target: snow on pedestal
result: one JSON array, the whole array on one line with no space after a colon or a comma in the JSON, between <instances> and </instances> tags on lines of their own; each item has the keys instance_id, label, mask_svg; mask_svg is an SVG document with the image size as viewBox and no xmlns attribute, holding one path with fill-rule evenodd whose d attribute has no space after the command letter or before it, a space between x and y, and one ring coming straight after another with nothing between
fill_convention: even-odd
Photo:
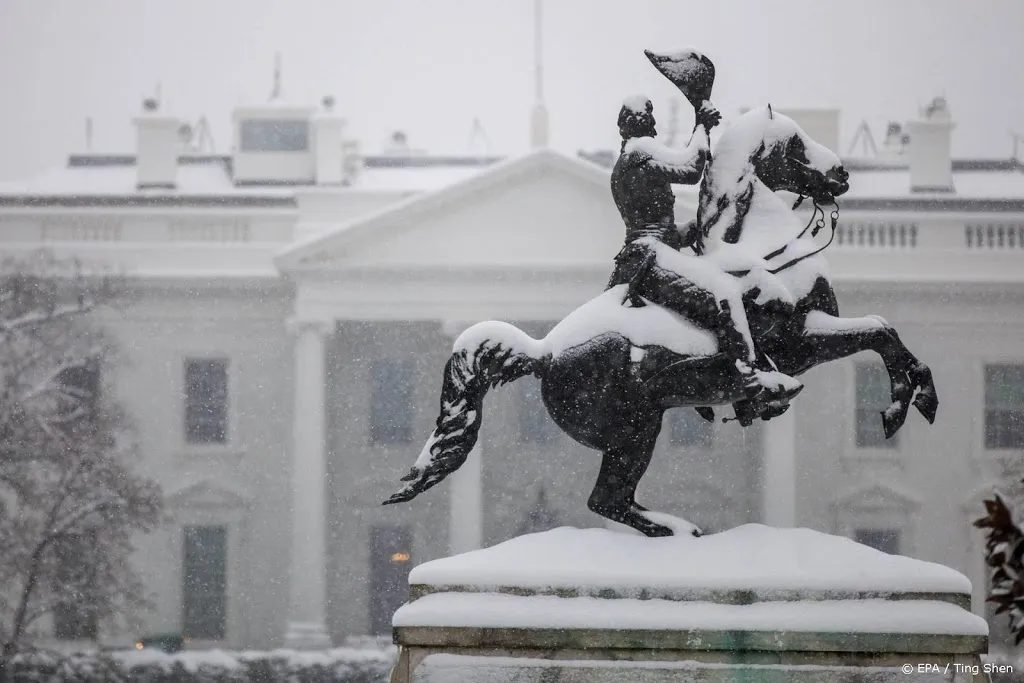
<instances>
[{"instance_id":1,"label":"snow on pedestal","mask_svg":"<svg viewBox=\"0 0 1024 683\"><path fill-rule=\"evenodd\" d=\"M752 523L722 533L696 538L684 535L654 539L608 530L563 528L522 536L492 547L426 563L412 570L409 581L416 599L396 612L394 626L441 626L456 627L685 629L932 633L986 636L986 622L963 608L970 604L971 584L962 574L942 565L886 554L847 539L806 529L778 529Z\"/></svg>"},{"instance_id":2,"label":"snow on pedestal","mask_svg":"<svg viewBox=\"0 0 1024 683\"><path fill-rule=\"evenodd\" d=\"M404 650L397 673L407 675L424 656L441 653L536 658L539 651L555 654L543 658L597 660L697 661L719 667L759 665L784 666L825 665L842 669L899 667L911 657L961 664L973 662L987 648L987 624L970 610L971 583L961 574L945 566L880 552L847 539L805 529L782 529L752 524L698 538L683 534L666 538L651 538L604 529L563 528L522 536L492 547L434 561L415 567L410 576L410 601L394 615L395 637Z\"/></svg>"},{"instance_id":3,"label":"snow on pedestal","mask_svg":"<svg viewBox=\"0 0 1024 683\"><path fill-rule=\"evenodd\" d=\"M858 593L949 593L970 596L971 584L965 576L946 566L884 553L848 539L802 528L780 529L750 523L727 531L695 538L686 534L656 539L599 528L588 529L562 528L521 536L485 549L428 562L413 569L409 578L411 586L464 586L484 590L505 585L544 592L548 589L574 589L586 594L610 588L623 595L646 590L647 594L723 590L745 590L770 600L773 593L786 592L851 594Z\"/></svg>"}]
</instances>

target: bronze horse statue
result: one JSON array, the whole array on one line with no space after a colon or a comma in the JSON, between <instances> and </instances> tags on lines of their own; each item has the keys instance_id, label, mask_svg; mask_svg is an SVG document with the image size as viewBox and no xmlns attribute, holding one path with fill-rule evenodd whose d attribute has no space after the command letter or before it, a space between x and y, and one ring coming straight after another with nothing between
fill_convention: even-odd
<instances>
[{"instance_id":1,"label":"bronze horse statue","mask_svg":"<svg viewBox=\"0 0 1024 683\"><path fill-rule=\"evenodd\" d=\"M542 399L553 421L575 441L602 452L600 472L587 505L593 512L652 536L672 535L672 529L655 522L635 500L635 491L651 460L666 409L693 406L708 418L712 406L734 405L744 426L753 418L741 414L745 392L735 364L717 352L715 337L667 309L645 302L635 305L627 284L610 289L574 310L539 341L507 323L491 321L470 326L456 341L444 371L439 414L435 427L401 488L385 504L409 501L461 467L477 440L487 390L533 373L540 379ZM881 416L885 433L889 438L903 425L912 404L931 423L939 405L930 370L907 349L892 326L880 317L841 318L820 247L791 207L777 192L790 191L826 204L848 190L847 175L835 153L810 139L792 120L767 108L748 111L723 132L701 185L697 224L707 265L729 271L741 279L745 305L755 343L783 373L797 376L818 365L869 350L880 355L890 378L892 403ZM658 267L671 269L680 252L660 243L655 248ZM773 272L788 292L763 291L759 274ZM795 312L787 317L770 303L778 297L795 303ZM759 417L768 419L789 407L785 405Z\"/></svg>"}]
</instances>

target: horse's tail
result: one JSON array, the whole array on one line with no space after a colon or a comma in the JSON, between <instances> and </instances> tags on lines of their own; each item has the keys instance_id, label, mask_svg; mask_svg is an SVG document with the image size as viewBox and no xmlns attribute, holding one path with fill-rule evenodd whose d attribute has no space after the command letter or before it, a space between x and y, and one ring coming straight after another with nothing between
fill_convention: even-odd
<instances>
[{"instance_id":1,"label":"horse's tail","mask_svg":"<svg viewBox=\"0 0 1024 683\"><path fill-rule=\"evenodd\" d=\"M411 470L402 480L409 483L383 503L388 504L408 501L441 481L462 466L476 442L481 424L483 399L489 389L511 382L529 374L541 375L547 363L542 344L512 325L491 321L471 326L457 339L445 368L440 401L440 412L435 428Z\"/></svg>"}]
</instances>

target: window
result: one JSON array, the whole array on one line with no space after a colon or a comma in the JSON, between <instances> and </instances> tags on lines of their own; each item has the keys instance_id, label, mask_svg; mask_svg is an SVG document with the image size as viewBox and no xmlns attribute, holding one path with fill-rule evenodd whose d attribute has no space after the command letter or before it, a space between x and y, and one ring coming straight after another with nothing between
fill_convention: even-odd
<instances>
[{"instance_id":1,"label":"window","mask_svg":"<svg viewBox=\"0 0 1024 683\"><path fill-rule=\"evenodd\" d=\"M374 635L388 634L392 633L392 619L397 609L401 607L409 597L408 577L413 564L412 555L412 533L408 526L373 526L370 530L370 578L369 611L370 633Z\"/></svg>"},{"instance_id":2,"label":"window","mask_svg":"<svg viewBox=\"0 0 1024 683\"><path fill-rule=\"evenodd\" d=\"M185 364L185 423L186 441L191 444L222 444L227 442L228 412L228 359L186 359Z\"/></svg>"},{"instance_id":3,"label":"window","mask_svg":"<svg viewBox=\"0 0 1024 683\"><path fill-rule=\"evenodd\" d=\"M54 608L53 616L54 622L54 637L59 640L96 640L98 635L98 620L95 612L74 601L59 602Z\"/></svg>"},{"instance_id":4,"label":"window","mask_svg":"<svg viewBox=\"0 0 1024 683\"><path fill-rule=\"evenodd\" d=\"M53 548L56 559L55 586L59 599L53 610L54 638L61 640L96 640L98 633L98 615L92 604L98 589L97 573L101 560L95 552L97 545L95 532L87 532L59 536L54 542Z\"/></svg>"},{"instance_id":5,"label":"window","mask_svg":"<svg viewBox=\"0 0 1024 683\"><path fill-rule=\"evenodd\" d=\"M899 554L900 540L900 531L891 529L856 529L853 539L857 542L880 551L890 554Z\"/></svg>"},{"instance_id":6,"label":"window","mask_svg":"<svg viewBox=\"0 0 1024 683\"><path fill-rule=\"evenodd\" d=\"M374 444L403 444L410 443L412 439L412 422L414 411L412 403L413 387L413 366L411 361L399 360L375 361L371 367L370 428L370 441Z\"/></svg>"},{"instance_id":7,"label":"window","mask_svg":"<svg viewBox=\"0 0 1024 683\"><path fill-rule=\"evenodd\" d=\"M521 443L546 444L553 442L558 433L558 428L550 418L542 400L540 384L536 378L525 377L519 382L518 401L519 434Z\"/></svg>"},{"instance_id":8,"label":"window","mask_svg":"<svg viewBox=\"0 0 1024 683\"><path fill-rule=\"evenodd\" d=\"M671 444L675 446L707 449L712 447L713 441L713 424L707 421L698 414L695 409L687 407L673 409L666 412L666 418Z\"/></svg>"},{"instance_id":9,"label":"window","mask_svg":"<svg viewBox=\"0 0 1024 683\"><path fill-rule=\"evenodd\" d=\"M985 449L1024 449L1024 365L999 364L986 366L984 371L985 391Z\"/></svg>"},{"instance_id":10,"label":"window","mask_svg":"<svg viewBox=\"0 0 1024 683\"><path fill-rule=\"evenodd\" d=\"M303 120L257 120L243 120L240 125L240 146L242 152L294 152L307 151L309 142L308 122Z\"/></svg>"},{"instance_id":11,"label":"window","mask_svg":"<svg viewBox=\"0 0 1024 683\"><path fill-rule=\"evenodd\" d=\"M898 438L895 434L890 440L885 438L880 412L886 409L891 403L888 374L883 366L871 364L857 364L855 370L856 396L855 432L857 448L867 448L894 449L898 447Z\"/></svg>"},{"instance_id":12,"label":"window","mask_svg":"<svg viewBox=\"0 0 1024 683\"><path fill-rule=\"evenodd\" d=\"M59 402L59 410L62 415L68 417L75 415L84 420L90 421L94 416L99 397L100 381L100 362L98 358L87 358L76 364L63 369L58 373L57 381L61 389L61 396Z\"/></svg>"},{"instance_id":13,"label":"window","mask_svg":"<svg viewBox=\"0 0 1024 683\"><path fill-rule=\"evenodd\" d=\"M182 608L183 621L182 632L185 637L203 640L219 640L224 638L226 629L226 614L227 532L224 526L192 526L184 528L184 540Z\"/></svg>"}]
</instances>

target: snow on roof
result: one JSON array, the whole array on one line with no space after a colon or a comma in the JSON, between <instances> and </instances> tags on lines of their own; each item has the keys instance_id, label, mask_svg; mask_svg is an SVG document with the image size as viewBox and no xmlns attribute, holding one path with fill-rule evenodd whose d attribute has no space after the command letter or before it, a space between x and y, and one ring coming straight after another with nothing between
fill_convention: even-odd
<instances>
[{"instance_id":1,"label":"snow on roof","mask_svg":"<svg viewBox=\"0 0 1024 683\"><path fill-rule=\"evenodd\" d=\"M917 192L911 190L909 169L905 168L886 169L851 170L850 189L846 198L875 198L880 199L912 197L917 198L978 199L1024 199L1024 171L1011 169L1001 170L953 170L953 192Z\"/></svg>"},{"instance_id":2,"label":"snow on roof","mask_svg":"<svg viewBox=\"0 0 1024 683\"><path fill-rule=\"evenodd\" d=\"M933 199L956 200L1024 200L1024 165L1019 161L1003 159L953 159L953 183L954 189L953 193L919 192L911 190L909 170L905 159L890 160L880 159L842 159L850 175L850 190L844 197L848 199ZM579 151L580 156L602 166L611 168L618 155L610 150ZM685 186L677 186L677 194L693 190Z\"/></svg>"},{"instance_id":3,"label":"snow on roof","mask_svg":"<svg viewBox=\"0 0 1024 683\"><path fill-rule=\"evenodd\" d=\"M0 183L0 197L62 198L67 197L248 197L292 199L295 187L285 185L261 184L234 184L230 171L230 157L220 156L185 158L178 164L175 188L137 189L135 159L131 155L120 157L71 157L68 165L51 169L27 180ZM369 157L350 187L355 191L408 193L436 190L474 175L500 159L496 157L428 157L412 159Z\"/></svg>"},{"instance_id":4,"label":"snow on roof","mask_svg":"<svg viewBox=\"0 0 1024 683\"><path fill-rule=\"evenodd\" d=\"M135 156L95 156L71 156L68 165L51 169L26 181L0 182L0 197L64 198L69 197L253 197L289 200L294 196L294 188L284 185L237 185L231 180L229 156L183 158L177 169L177 186L173 189L136 189ZM865 200L918 199L967 200L1024 200L1024 164L1004 160L954 160L952 193L912 192L908 167L869 160L847 159L851 188L845 199ZM462 181L501 161L500 157L426 157L366 157L362 168L351 186L354 191L403 193L435 191ZM578 157L608 168L616 155L603 152L580 152Z\"/></svg>"},{"instance_id":5,"label":"snow on roof","mask_svg":"<svg viewBox=\"0 0 1024 683\"><path fill-rule=\"evenodd\" d=\"M435 190L463 180L479 173L485 167L476 165L474 166L456 166L369 168L362 169L353 184L353 188L358 190L387 191L426 191Z\"/></svg>"},{"instance_id":6,"label":"snow on roof","mask_svg":"<svg viewBox=\"0 0 1024 683\"><path fill-rule=\"evenodd\" d=\"M22 182L0 185L0 194L7 195L51 196L122 196L140 194L152 196L163 195L181 195L192 196L213 195L254 194L278 196L290 196L293 191L284 187L238 187L232 182L223 165L215 163L178 165L175 189L152 189L140 190L136 188L137 175L135 165L70 166L55 168Z\"/></svg>"}]
</instances>

